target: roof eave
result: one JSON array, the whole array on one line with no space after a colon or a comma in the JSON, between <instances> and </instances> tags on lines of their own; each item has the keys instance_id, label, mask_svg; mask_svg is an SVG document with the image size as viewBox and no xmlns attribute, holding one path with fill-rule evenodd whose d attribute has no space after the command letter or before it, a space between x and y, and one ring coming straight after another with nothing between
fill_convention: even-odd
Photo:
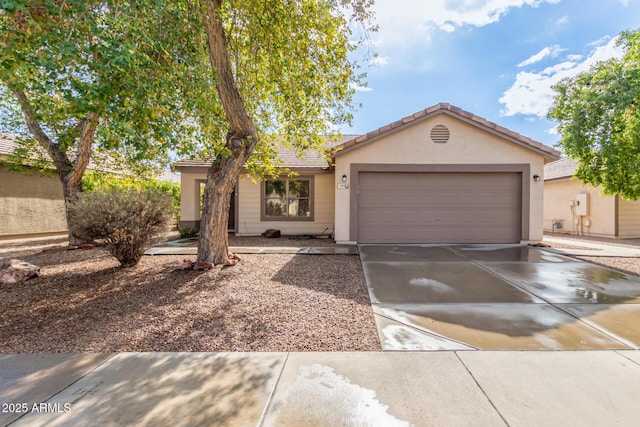
<instances>
[{"instance_id":1,"label":"roof eave","mask_svg":"<svg viewBox=\"0 0 640 427\"><path fill-rule=\"evenodd\" d=\"M303 174L324 174L333 173L333 167L311 166L307 167L282 165L280 169L286 169L292 172ZM175 171L193 173L207 173L209 169L210 165L196 164L192 165L175 163L174 166ZM243 168L241 173L245 174L250 173L249 169Z\"/></svg>"}]
</instances>

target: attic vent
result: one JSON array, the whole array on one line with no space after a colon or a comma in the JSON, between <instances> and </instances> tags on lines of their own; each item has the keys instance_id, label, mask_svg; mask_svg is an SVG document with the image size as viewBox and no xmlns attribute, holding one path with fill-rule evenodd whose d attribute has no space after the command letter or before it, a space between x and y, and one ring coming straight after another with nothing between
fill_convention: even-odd
<instances>
[{"instance_id":1,"label":"attic vent","mask_svg":"<svg viewBox=\"0 0 640 427\"><path fill-rule=\"evenodd\" d=\"M432 128L430 135L431 139L434 143L444 143L448 142L450 134L449 130L446 126L442 125L437 125Z\"/></svg>"}]
</instances>

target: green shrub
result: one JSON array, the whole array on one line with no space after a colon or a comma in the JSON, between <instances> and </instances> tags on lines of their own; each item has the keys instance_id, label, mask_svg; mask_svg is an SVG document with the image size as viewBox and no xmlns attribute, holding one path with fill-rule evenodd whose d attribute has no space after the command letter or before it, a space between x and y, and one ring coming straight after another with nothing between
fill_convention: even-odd
<instances>
[{"instance_id":1,"label":"green shrub","mask_svg":"<svg viewBox=\"0 0 640 427\"><path fill-rule=\"evenodd\" d=\"M166 228L171 215L171 196L156 190L139 191L135 190L125 190L113 188L91 193L84 193L73 208L79 223L83 237L93 240L101 239L105 242L107 250L117 259L123 267L131 267L136 265L142 256L146 246L156 234Z\"/></svg>"},{"instance_id":2,"label":"green shrub","mask_svg":"<svg viewBox=\"0 0 640 427\"><path fill-rule=\"evenodd\" d=\"M82 185L83 191L89 193L111 189L128 190L136 190L140 191L151 190L167 194L172 198L172 207L171 212L175 225L179 224L180 216L180 186L178 183L145 178L141 178L133 176L119 175L112 173L96 171L87 171L82 178Z\"/></svg>"},{"instance_id":3,"label":"green shrub","mask_svg":"<svg viewBox=\"0 0 640 427\"><path fill-rule=\"evenodd\" d=\"M191 238L197 236L198 232L194 228L188 227L179 227L179 233L181 238Z\"/></svg>"}]
</instances>

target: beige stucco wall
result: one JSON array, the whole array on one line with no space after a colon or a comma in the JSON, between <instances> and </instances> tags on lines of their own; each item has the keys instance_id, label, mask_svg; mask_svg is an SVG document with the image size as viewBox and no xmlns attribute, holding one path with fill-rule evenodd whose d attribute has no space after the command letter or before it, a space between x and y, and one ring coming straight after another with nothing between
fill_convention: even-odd
<instances>
[{"instance_id":1,"label":"beige stucco wall","mask_svg":"<svg viewBox=\"0 0 640 427\"><path fill-rule=\"evenodd\" d=\"M59 233L67 231L62 186L57 177L42 176L36 173L28 175L10 171L0 166L0 238L34 234Z\"/></svg>"},{"instance_id":2,"label":"beige stucco wall","mask_svg":"<svg viewBox=\"0 0 640 427\"><path fill-rule=\"evenodd\" d=\"M543 157L526 148L522 147L469 124L445 115L439 115L388 134L379 139L336 157L335 180L334 187L345 173L349 177L351 163L398 164L530 164L530 174L543 176L544 161ZM350 192L358 189L336 189L335 236L337 242L350 242ZM543 183L530 181L530 202L531 210L528 241L540 241L543 236L542 215ZM430 136L431 128L439 123L450 129L450 140L444 144L437 144L431 141Z\"/></svg>"},{"instance_id":3,"label":"beige stucco wall","mask_svg":"<svg viewBox=\"0 0 640 427\"><path fill-rule=\"evenodd\" d=\"M616 204L615 197L601 195L600 187L594 188L584 186L577 178L563 181L546 182L544 186L544 231L549 232L614 237L616 236L615 221ZM576 200L578 194L588 194L588 215L582 218L582 227L576 221L580 219L575 213L575 207L569 206L569 200ZM554 219L561 220L563 228L552 230L552 223Z\"/></svg>"},{"instance_id":4,"label":"beige stucco wall","mask_svg":"<svg viewBox=\"0 0 640 427\"><path fill-rule=\"evenodd\" d=\"M640 237L640 200L636 201L630 201L623 199L620 196L618 204L619 226L619 238L636 238Z\"/></svg>"},{"instance_id":5,"label":"beige stucco wall","mask_svg":"<svg viewBox=\"0 0 640 427\"><path fill-rule=\"evenodd\" d=\"M204 182L206 179L206 172L189 172L181 171L180 177L181 181L181 191L180 196L181 200L180 207L180 222L189 222L198 221L200 217L199 182Z\"/></svg>"},{"instance_id":6,"label":"beige stucco wall","mask_svg":"<svg viewBox=\"0 0 640 427\"><path fill-rule=\"evenodd\" d=\"M237 190L237 213L236 234L241 235L258 235L271 228L280 230L284 234L288 235L305 234L319 234L323 232L332 233L334 216L334 194L333 175L329 173L314 175L314 221L261 221L261 185L259 181L244 177L240 179ZM200 220L199 207L199 188L198 183L206 180L206 172L187 172L181 171L181 222L184 224Z\"/></svg>"},{"instance_id":7,"label":"beige stucco wall","mask_svg":"<svg viewBox=\"0 0 640 427\"><path fill-rule=\"evenodd\" d=\"M250 179L244 178L240 180L238 188L239 197L238 210L238 224L236 224L236 234L241 235L259 235L267 229L278 229L285 235L308 234L319 234L326 230L325 234L333 232L334 208L334 186L332 173L314 175L314 221L260 221L261 207L261 185L259 181L254 182Z\"/></svg>"}]
</instances>

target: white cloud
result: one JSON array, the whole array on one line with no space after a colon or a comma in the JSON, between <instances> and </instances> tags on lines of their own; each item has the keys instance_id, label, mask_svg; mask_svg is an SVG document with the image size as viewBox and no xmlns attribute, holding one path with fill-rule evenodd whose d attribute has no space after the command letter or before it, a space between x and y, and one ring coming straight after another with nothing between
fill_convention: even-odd
<instances>
[{"instance_id":1,"label":"white cloud","mask_svg":"<svg viewBox=\"0 0 640 427\"><path fill-rule=\"evenodd\" d=\"M379 67L387 65L389 62L389 58L384 56L375 56L370 62L371 65L375 66L379 66Z\"/></svg>"},{"instance_id":2,"label":"white cloud","mask_svg":"<svg viewBox=\"0 0 640 427\"><path fill-rule=\"evenodd\" d=\"M571 77L588 70L594 64L614 57L619 58L623 56L624 52L622 48L616 45L617 37L612 39L602 39L588 46L594 47L588 56L580 62L581 55L568 55L567 60L546 68L538 72L523 71L518 73L515 81L511 87L507 89L498 101L506 106L502 113L506 116L513 116L518 114L545 117L553 102L554 93L551 87L565 77Z\"/></svg>"},{"instance_id":3,"label":"white cloud","mask_svg":"<svg viewBox=\"0 0 640 427\"><path fill-rule=\"evenodd\" d=\"M440 24L440 29L446 32L454 32L456 28L453 24L447 22L441 25Z\"/></svg>"},{"instance_id":4,"label":"white cloud","mask_svg":"<svg viewBox=\"0 0 640 427\"><path fill-rule=\"evenodd\" d=\"M630 2L630 0L619 0L620 3L624 6L628 6Z\"/></svg>"},{"instance_id":5,"label":"white cloud","mask_svg":"<svg viewBox=\"0 0 640 427\"><path fill-rule=\"evenodd\" d=\"M372 39L377 48L400 46L416 43L428 43L430 39L429 33L435 29L451 32L460 27L467 25L481 27L496 22L512 8L517 8L525 6L536 7L544 3L557 3L561 0L403 0L377 0L373 8L376 14L376 22L379 26L379 32L373 35Z\"/></svg>"},{"instance_id":6,"label":"white cloud","mask_svg":"<svg viewBox=\"0 0 640 427\"><path fill-rule=\"evenodd\" d=\"M566 16L564 16L560 18L556 21L556 25L561 26L559 25L563 25L569 22L569 20L568 16L564 15Z\"/></svg>"},{"instance_id":7,"label":"white cloud","mask_svg":"<svg viewBox=\"0 0 640 427\"><path fill-rule=\"evenodd\" d=\"M518 64L518 67L524 67L540 61L549 56L555 57L563 50L560 46L556 45L555 46L547 47L543 48L542 50L525 60Z\"/></svg>"},{"instance_id":8,"label":"white cloud","mask_svg":"<svg viewBox=\"0 0 640 427\"><path fill-rule=\"evenodd\" d=\"M373 89L367 86L353 85L351 85L351 88L355 90L357 92L372 92L373 90Z\"/></svg>"},{"instance_id":9,"label":"white cloud","mask_svg":"<svg viewBox=\"0 0 640 427\"><path fill-rule=\"evenodd\" d=\"M607 35L587 44L587 47L596 48L605 45L611 41L611 37Z\"/></svg>"}]
</instances>

